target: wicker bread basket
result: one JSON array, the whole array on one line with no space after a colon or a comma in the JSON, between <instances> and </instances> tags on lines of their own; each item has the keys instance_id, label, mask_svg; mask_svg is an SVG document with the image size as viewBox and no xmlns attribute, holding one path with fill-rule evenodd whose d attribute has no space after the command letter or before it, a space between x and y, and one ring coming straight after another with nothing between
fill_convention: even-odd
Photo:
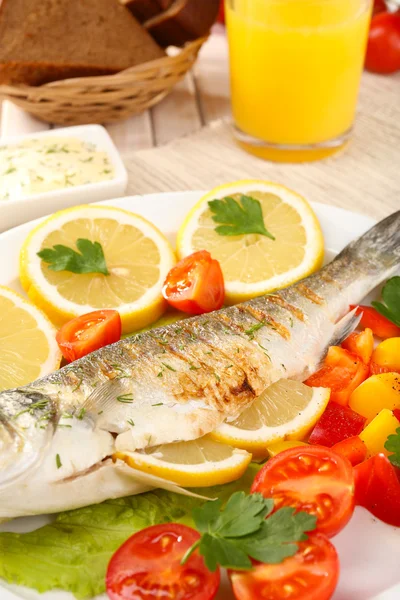
<instances>
[{"instance_id":1,"label":"wicker bread basket","mask_svg":"<svg viewBox=\"0 0 400 600\"><path fill-rule=\"evenodd\" d=\"M203 37L187 44L180 50L156 60L130 68L113 75L77 78L53 82L36 87L20 85L0 85L0 100L8 99L29 113L43 121L56 124L69 125L92 123L108 123L118 121L144 111L159 102L170 92L174 85L182 79L195 63L199 50L207 38Z\"/></svg>"}]
</instances>

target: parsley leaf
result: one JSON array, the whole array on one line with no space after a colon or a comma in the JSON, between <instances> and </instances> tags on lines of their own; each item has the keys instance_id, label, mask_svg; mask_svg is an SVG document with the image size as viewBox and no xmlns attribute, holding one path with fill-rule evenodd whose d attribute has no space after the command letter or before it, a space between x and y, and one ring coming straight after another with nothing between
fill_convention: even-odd
<instances>
[{"instance_id":1,"label":"parsley leaf","mask_svg":"<svg viewBox=\"0 0 400 600\"><path fill-rule=\"evenodd\" d=\"M216 199L208 202L211 212L214 213L212 218L217 223L223 223L214 229L219 234L225 236L233 236L245 234L261 234L275 241L275 238L265 227L261 205L259 201L251 197L242 194L239 202L230 196L220 200Z\"/></svg>"},{"instance_id":2,"label":"parsley leaf","mask_svg":"<svg viewBox=\"0 0 400 600\"><path fill-rule=\"evenodd\" d=\"M391 463L396 467L400 468L400 427L396 429L396 434L389 435L385 444L384 447L387 451L394 453L388 456Z\"/></svg>"},{"instance_id":3,"label":"parsley leaf","mask_svg":"<svg viewBox=\"0 0 400 600\"><path fill-rule=\"evenodd\" d=\"M69 271L76 274L99 273L109 275L103 250L101 244L97 242L92 242L86 239L77 239L76 246L80 253L66 246L58 244L51 248L46 248L37 253L40 258L45 262L49 264L48 268L54 271Z\"/></svg>"},{"instance_id":4,"label":"parsley leaf","mask_svg":"<svg viewBox=\"0 0 400 600\"><path fill-rule=\"evenodd\" d=\"M218 565L227 568L247 570L252 567L251 558L273 564L280 563L286 558L294 555L298 549L297 542L307 539L306 533L316 528L316 517L304 512L296 512L292 507L283 507L271 515L274 505L273 500L264 498L261 494L247 495L243 492L237 492L231 496L224 509L220 500L207 503L193 510L193 517L196 527L203 536L187 552L181 561L183 565L198 547L207 567L211 571L215 571Z\"/></svg>"},{"instance_id":5,"label":"parsley leaf","mask_svg":"<svg viewBox=\"0 0 400 600\"><path fill-rule=\"evenodd\" d=\"M382 290L382 296L384 303L374 301L370 304L381 314L395 324L400 327L400 276L395 276L388 280Z\"/></svg>"}]
</instances>

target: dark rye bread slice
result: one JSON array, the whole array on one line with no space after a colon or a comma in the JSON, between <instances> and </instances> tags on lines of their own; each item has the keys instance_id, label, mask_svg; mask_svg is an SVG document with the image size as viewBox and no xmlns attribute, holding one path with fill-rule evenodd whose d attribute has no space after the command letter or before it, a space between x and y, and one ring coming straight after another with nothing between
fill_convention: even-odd
<instances>
[{"instance_id":1,"label":"dark rye bread slice","mask_svg":"<svg viewBox=\"0 0 400 600\"><path fill-rule=\"evenodd\" d=\"M37 85L56 80L74 77L111 74L165 55L157 45L153 39L134 18L128 9L115 0L4 0L0 6L0 83L22 83L30 85Z\"/></svg>"},{"instance_id":2,"label":"dark rye bread slice","mask_svg":"<svg viewBox=\"0 0 400 600\"><path fill-rule=\"evenodd\" d=\"M174 0L169 8L162 13L145 22L144 25L159 45L165 47L169 45L181 46L186 42L207 35L210 29L216 20L218 13L220 4L220 0Z\"/></svg>"},{"instance_id":3,"label":"dark rye bread slice","mask_svg":"<svg viewBox=\"0 0 400 600\"><path fill-rule=\"evenodd\" d=\"M139 22L142 23L158 15L169 8L173 2L173 0L120 0L121 3L129 8L132 13Z\"/></svg>"}]
</instances>

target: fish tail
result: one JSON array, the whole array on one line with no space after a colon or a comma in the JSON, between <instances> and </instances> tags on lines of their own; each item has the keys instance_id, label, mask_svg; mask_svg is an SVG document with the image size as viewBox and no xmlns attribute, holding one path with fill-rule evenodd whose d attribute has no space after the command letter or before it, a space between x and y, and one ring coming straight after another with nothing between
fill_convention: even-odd
<instances>
[{"instance_id":1,"label":"fish tail","mask_svg":"<svg viewBox=\"0 0 400 600\"><path fill-rule=\"evenodd\" d=\"M312 291L323 298L328 305L331 316L334 320L342 317L351 305L358 304L378 285L393 275L400 266L400 210L378 223L363 235L346 246L331 263L305 281Z\"/></svg>"},{"instance_id":2,"label":"fish tail","mask_svg":"<svg viewBox=\"0 0 400 600\"><path fill-rule=\"evenodd\" d=\"M334 261L343 265L354 263L362 264L361 273L367 273L372 277L382 280L388 276L400 266L400 209L381 221L356 240L352 242L344 248Z\"/></svg>"}]
</instances>

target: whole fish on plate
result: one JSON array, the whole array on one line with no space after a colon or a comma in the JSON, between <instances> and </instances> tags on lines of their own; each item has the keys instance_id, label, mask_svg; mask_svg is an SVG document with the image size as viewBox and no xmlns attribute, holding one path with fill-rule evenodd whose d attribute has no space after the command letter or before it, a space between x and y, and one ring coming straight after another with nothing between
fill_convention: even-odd
<instances>
[{"instance_id":1,"label":"whole fish on plate","mask_svg":"<svg viewBox=\"0 0 400 600\"><path fill-rule=\"evenodd\" d=\"M209 314L196 317L126 339L97 351L26 387L0 393L0 518L57 511L100 502L108 498L138 493L159 482L132 470L120 460L113 464L111 457L114 452L127 452L161 444L196 439L210 432L223 422L233 420L270 385L281 378L304 379L317 369L329 346L344 339L359 322L353 313L348 313L350 304L356 304L400 266L400 211L381 222L359 239L348 246L328 265L319 272L284 290Z\"/></svg>"}]
</instances>

